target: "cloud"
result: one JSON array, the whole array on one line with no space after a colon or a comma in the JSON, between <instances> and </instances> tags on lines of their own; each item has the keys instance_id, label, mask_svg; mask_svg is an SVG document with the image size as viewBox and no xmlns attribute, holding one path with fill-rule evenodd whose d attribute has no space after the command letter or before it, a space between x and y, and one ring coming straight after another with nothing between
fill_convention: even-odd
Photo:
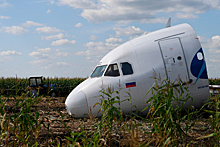
<instances>
[{"instance_id":1,"label":"cloud","mask_svg":"<svg viewBox=\"0 0 220 147\"><path fill-rule=\"evenodd\" d=\"M53 51L49 48L43 48L41 49L37 49L37 51L44 52L49 52Z\"/></svg>"},{"instance_id":2,"label":"cloud","mask_svg":"<svg viewBox=\"0 0 220 147\"><path fill-rule=\"evenodd\" d=\"M118 8L113 8L112 10L111 5L110 7L93 10L94 9L86 9L82 12L81 16L86 19L90 22L95 23L100 23L104 21L139 21L143 19L149 18L150 19L154 18L154 15L149 12L147 13L137 12L137 10L135 10L135 12L131 12L134 10L126 9L128 10L119 11L122 9Z\"/></svg>"},{"instance_id":3,"label":"cloud","mask_svg":"<svg viewBox=\"0 0 220 147\"><path fill-rule=\"evenodd\" d=\"M48 9L46 13L51 13L51 10Z\"/></svg>"},{"instance_id":4,"label":"cloud","mask_svg":"<svg viewBox=\"0 0 220 147\"><path fill-rule=\"evenodd\" d=\"M2 16L1 14L0 19L10 19L12 17L8 16Z\"/></svg>"},{"instance_id":5,"label":"cloud","mask_svg":"<svg viewBox=\"0 0 220 147\"><path fill-rule=\"evenodd\" d=\"M65 37L63 33L58 33L60 34L54 35L49 36L41 37L41 39L46 40L50 40L59 39L63 39Z\"/></svg>"},{"instance_id":6,"label":"cloud","mask_svg":"<svg viewBox=\"0 0 220 147\"><path fill-rule=\"evenodd\" d=\"M50 2L50 4L54 4L56 2L52 0Z\"/></svg>"},{"instance_id":7,"label":"cloud","mask_svg":"<svg viewBox=\"0 0 220 147\"><path fill-rule=\"evenodd\" d=\"M70 64L65 62L57 62L57 64L56 62L57 66L62 66L60 67L66 66L70 66Z\"/></svg>"},{"instance_id":8,"label":"cloud","mask_svg":"<svg viewBox=\"0 0 220 147\"><path fill-rule=\"evenodd\" d=\"M10 34L17 35L24 33L27 33L28 31L28 29L24 29L23 27L19 26L13 26L9 27L3 26L1 29L1 31L5 32Z\"/></svg>"},{"instance_id":9,"label":"cloud","mask_svg":"<svg viewBox=\"0 0 220 147\"><path fill-rule=\"evenodd\" d=\"M83 24L81 23L79 23L74 26L76 27L83 27Z\"/></svg>"},{"instance_id":10,"label":"cloud","mask_svg":"<svg viewBox=\"0 0 220 147\"><path fill-rule=\"evenodd\" d=\"M141 23L167 23L168 19L164 17L161 17L157 18L143 19L142 18Z\"/></svg>"},{"instance_id":11,"label":"cloud","mask_svg":"<svg viewBox=\"0 0 220 147\"><path fill-rule=\"evenodd\" d=\"M145 32L139 28L135 28L134 26L129 26L126 28L113 28L114 31L116 31L116 36L128 36L139 35Z\"/></svg>"},{"instance_id":12,"label":"cloud","mask_svg":"<svg viewBox=\"0 0 220 147\"><path fill-rule=\"evenodd\" d=\"M207 38L203 36L199 36L199 38L203 47L204 48L208 49L209 52L213 54L219 54L220 56L220 37L219 35L215 35L217 36L213 36L212 38Z\"/></svg>"},{"instance_id":13,"label":"cloud","mask_svg":"<svg viewBox=\"0 0 220 147\"><path fill-rule=\"evenodd\" d=\"M37 28L36 27L36 31L39 33L43 33L50 34L61 32L61 30L54 27L52 28L53 27L49 27L43 26L45 27Z\"/></svg>"},{"instance_id":14,"label":"cloud","mask_svg":"<svg viewBox=\"0 0 220 147\"><path fill-rule=\"evenodd\" d=\"M59 5L69 5L71 7L83 9L91 9L96 8L96 5L92 2L89 0L57 0L59 1L58 4Z\"/></svg>"},{"instance_id":15,"label":"cloud","mask_svg":"<svg viewBox=\"0 0 220 147\"><path fill-rule=\"evenodd\" d=\"M220 55L220 35L215 35L217 36L214 36L210 38L208 38L204 36L198 36L205 53L207 61L208 73L214 77L219 77L220 71L219 73Z\"/></svg>"},{"instance_id":16,"label":"cloud","mask_svg":"<svg viewBox=\"0 0 220 147\"><path fill-rule=\"evenodd\" d=\"M58 52L57 51L56 56L62 57L66 57L72 55L68 52Z\"/></svg>"},{"instance_id":17,"label":"cloud","mask_svg":"<svg viewBox=\"0 0 220 147\"><path fill-rule=\"evenodd\" d=\"M34 51L30 53L29 52L29 56L32 56L30 57L37 59L29 62L30 64L34 64L36 65L40 64L40 66L45 68L46 69L50 68L56 64L55 62L54 64L54 62L56 58L55 54L52 50L51 48L41 48L35 47L36 51Z\"/></svg>"},{"instance_id":18,"label":"cloud","mask_svg":"<svg viewBox=\"0 0 220 147\"><path fill-rule=\"evenodd\" d=\"M176 17L180 19L195 19L200 18L198 17L200 16L189 13L176 13Z\"/></svg>"},{"instance_id":19,"label":"cloud","mask_svg":"<svg viewBox=\"0 0 220 147\"><path fill-rule=\"evenodd\" d=\"M130 40L137 38L143 35L145 35L151 32L146 32L146 31L140 35L130 36L129 39Z\"/></svg>"},{"instance_id":20,"label":"cloud","mask_svg":"<svg viewBox=\"0 0 220 147\"><path fill-rule=\"evenodd\" d=\"M215 63L220 61L219 59L210 59L210 61Z\"/></svg>"},{"instance_id":21,"label":"cloud","mask_svg":"<svg viewBox=\"0 0 220 147\"><path fill-rule=\"evenodd\" d=\"M111 37L112 38L106 39L107 44L108 43L120 43L124 42L123 39L119 38L115 38Z\"/></svg>"},{"instance_id":22,"label":"cloud","mask_svg":"<svg viewBox=\"0 0 220 147\"><path fill-rule=\"evenodd\" d=\"M28 63L35 64L43 64L48 63L48 60L46 59L42 59L38 60L35 60Z\"/></svg>"},{"instance_id":23,"label":"cloud","mask_svg":"<svg viewBox=\"0 0 220 147\"><path fill-rule=\"evenodd\" d=\"M81 16L90 22L94 23L98 23L106 21L118 21L116 22L122 21L126 22L133 21L140 21L143 23L166 23L163 17L158 19L159 13L163 12L169 15L172 13L181 13L176 16L181 19L186 18L197 18L197 16L193 14L198 14L203 13L207 11L220 9L219 0L190 0L185 1L177 0L162 0L158 1L140 0L100 0L96 2L88 0L59 0L58 5L68 5L76 9L82 9Z\"/></svg>"},{"instance_id":24,"label":"cloud","mask_svg":"<svg viewBox=\"0 0 220 147\"><path fill-rule=\"evenodd\" d=\"M10 5L12 4L7 3L6 0L4 0L3 3L0 4L0 7L5 7Z\"/></svg>"},{"instance_id":25,"label":"cloud","mask_svg":"<svg viewBox=\"0 0 220 147\"><path fill-rule=\"evenodd\" d=\"M53 46L58 46L65 45L78 43L74 40L70 41L67 39L61 39L59 40L54 41L50 44Z\"/></svg>"},{"instance_id":26,"label":"cloud","mask_svg":"<svg viewBox=\"0 0 220 147\"><path fill-rule=\"evenodd\" d=\"M35 51L31 53L28 55L37 59L48 59L50 56L51 55L40 52L35 52Z\"/></svg>"},{"instance_id":27,"label":"cloud","mask_svg":"<svg viewBox=\"0 0 220 147\"><path fill-rule=\"evenodd\" d=\"M86 56L86 59L90 61L91 62L99 62L97 61L107 53L118 46L120 45L118 44L113 44L101 42L90 42L83 45L88 48L88 50L79 52L76 52L75 55L82 56Z\"/></svg>"},{"instance_id":28,"label":"cloud","mask_svg":"<svg viewBox=\"0 0 220 147\"><path fill-rule=\"evenodd\" d=\"M198 36L200 42L203 49L204 54L205 54L206 63L207 65L208 75L212 77L219 77L220 73L219 67L220 63L220 35L216 35L209 38L205 36Z\"/></svg>"},{"instance_id":29,"label":"cloud","mask_svg":"<svg viewBox=\"0 0 220 147\"><path fill-rule=\"evenodd\" d=\"M43 24L38 23L31 21L26 21L26 23L23 23L22 26L24 27L28 27L28 28L32 26L43 26Z\"/></svg>"},{"instance_id":30,"label":"cloud","mask_svg":"<svg viewBox=\"0 0 220 147\"><path fill-rule=\"evenodd\" d=\"M52 55L51 54L47 54L52 51L50 48L44 48L38 49L37 47L37 51L32 52L28 55L30 56L37 59L47 59L52 58Z\"/></svg>"},{"instance_id":31,"label":"cloud","mask_svg":"<svg viewBox=\"0 0 220 147\"><path fill-rule=\"evenodd\" d=\"M0 55L3 56L17 55L21 55L21 53L17 52L14 50L12 51L6 51L0 52Z\"/></svg>"},{"instance_id":32,"label":"cloud","mask_svg":"<svg viewBox=\"0 0 220 147\"><path fill-rule=\"evenodd\" d=\"M90 38L92 40L96 40L98 38L94 35L91 35Z\"/></svg>"}]
</instances>

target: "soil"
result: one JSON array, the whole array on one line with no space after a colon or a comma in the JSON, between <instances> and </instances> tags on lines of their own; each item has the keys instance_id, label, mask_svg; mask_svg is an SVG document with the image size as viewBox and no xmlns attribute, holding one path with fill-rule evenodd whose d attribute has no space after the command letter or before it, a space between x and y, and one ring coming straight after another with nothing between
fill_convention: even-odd
<instances>
[{"instance_id":1,"label":"soil","mask_svg":"<svg viewBox=\"0 0 220 147\"><path fill-rule=\"evenodd\" d=\"M52 97L54 98L48 97L43 97L35 107L37 107L37 109L39 113L39 117L38 121L45 124L45 126L41 125L40 129L39 129L37 137L37 141L39 146L57 146L59 142L62 144L69 144L69 140L65 137L67 136L71 137L70 132L78 129L81 123L82 125L82 120L80 119L76 120L70 116L67 112L65 108L65 97ZM7 101L5 105L5 109L7 112L9 116L10 114L10 110L14 109L15 103L15 102L14 98L10 98ZM9 144L13 142L14 142L14 134L10 132L9 143ZM34 117L36 113L36 108L32 108L31 112ZM35 141L33 140L29 140L30 144L35 143ZM11 124L11 127L13 127L13 124ZM48 126L49 130L46 128ZM16 110L19 111L21 110Z\"/></svg>"},{"instance_id":2,"label":"soil","mask_svg":"<svg viewBox=\"0 0 220 147\"><path fill-rule=\"evenodd\" d=\"M39 130L36 141L30 140L31 145L37 141L39 146L58 146L58 144L66 146L72 144L66 137L71 137L71 132L81 132L80 125L87 131L91 131L90 126L95 123L99 122L99 119L93 119L95 120L88 119L82 118L84 119L76 119L70 116L67 112L65 108L65 97L56 97L52 98L48 97L43 97L35 107L39 108L38 109L39 115L39 122L43 122L46 126L49 125L49 130L44 126L42 125ZM188 139L188 144L191 140L190 146L213 146L214 139L215 138L211 137L204 139L204 135L205 136L212 133L212 128L208 120L209 116L205 115L200 115L196 117L189 123L195 122L195 124L190 130L187 136L182 136ZM135 123L143 125L138 127L138 134L139 132L138 139L143 143L149 136L143 132L150 132L152 128L152 124L143 121L139 119L134 119ZM119 141L121 146L129 146L129 137L124 137L124 144L122 137L117 134L117 131L113 131L112 136L114 139L114 146L119 146ZM14 108L15 104L14 98L8 98L10 99L6 102L5 109L10 114L10 110ZM11 146L13 146L14 139L15 135L11 132L8 141ZM34 116L37 110L33 108L31 112ZM126 119L125 123L130 123L130 119ZM183 131L185 129L185 125L183 123L182 127ZM180 147L181 146L185 146L187 144L181 143ZM117 126L115 126L113 130L117 130ZM127 143L125 142L127 139ZM129 132L126 133L129 134ZM80 140L79 142L80 145Z\"/></svg>"}]
</instances>

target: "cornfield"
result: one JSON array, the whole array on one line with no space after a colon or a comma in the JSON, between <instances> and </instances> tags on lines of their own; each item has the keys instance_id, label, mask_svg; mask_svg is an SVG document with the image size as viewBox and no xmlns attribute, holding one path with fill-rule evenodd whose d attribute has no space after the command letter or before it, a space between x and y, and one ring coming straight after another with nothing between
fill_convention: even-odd
<instances>
[{"instance_id":1,"label":"cornfield","mask_svg":"<svg viewBox=\"0 0 220 147\"><path fill-rule=\"evenodd\" d=\"M28 78L18 78L14 77L6 78L2 77L1 79L0 77L0 94L3 95L7 96L12 95L20 95L25 92L26 88L29 84ZM49 81L49 84L55 84L55 91L58 97L59 96L66 96L78 85L86 79L87 78L67 78L61 77L63 78L54 77L56 78L47 78L43 81L46 85ZM210 78L209 80L209 84L212 85L220 85L220 79L218 78Z\"/></svg>"},{"instance_id":2,"label":"cornfield","mask_svg":"<svg viewBox=\"0 0 220 147\"><path fill-rule=\"evenodd\" d=\"M191 98L189 94L184 98L182 95L184 91L179 90L167 81L162 88L157 83L151 89L154 94L145 104L151 104L144 109L150 109L147 117L138 115L131 112L132 115L124 115L119 107L115 107L114 104L118 104L124 101L120 101L120 91L111 91L111 87L106 91L101 91L102 99L93 106L100 105L100 111L103 115L99 118L94 118L94 115L89 115L89 119L76 119L71 117L67 112L65 106L65 97L46 97L42 96L30 97L26 95L7 97L0 95L0 146L62 146L121 146L125 147L132 146L194 146L219 146L220 138L220 126L219 109L220 105L219 96L212 97L200 110L190 107L185 112L181 111L183 104L178 107L173 107L173 101L184 103ZM10 78L1 78L0 83L0 88L9 93L16 89L15 94L25 89L28 84L28 79ZM50 78L45 80L45 83L49 82L55 84L57 92L61 92L71 90L85 79L81 78ZM132 98L128 92L129 98L129 102ZM180 90L182 88L180 83ZM187 87L186 92L188 93Z\"/></svg>"},{"instance_id":3,"label":"cornfield","mask_svg":"<svg viewBox=\"0 0 220 147\"><path fill-rule=\"evenodd\" d=\"M209 85L220 85L220 79L218 78L210 78L209 81Z\"/></svg>"},{"instance_id":4,"label":"cornfield","mask_svg":"<svg viewBox=\"0 0 220 147\"><path fill-rule=\"evenodd\" d=\"M14 77L6 78L2 77L1 79L0 77L0 94L3 95L7 96L12 95L20 95L26 91L26 87L29 85L29 81L28 78L18 78ZM59 96L66 96L78 85L86 79L87 78L60 78L56 77L54 78L47 78L44 80L44 84L55 84L55 91L58 97Z\"/></svg>"}]
</instances>

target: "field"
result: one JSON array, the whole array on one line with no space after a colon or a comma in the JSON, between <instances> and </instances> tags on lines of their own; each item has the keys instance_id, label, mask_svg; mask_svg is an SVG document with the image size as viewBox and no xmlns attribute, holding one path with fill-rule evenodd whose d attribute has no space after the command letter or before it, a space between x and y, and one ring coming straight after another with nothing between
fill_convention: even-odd
<instances>
[{"instance_id":1,"label":"field","mask_svg":"<svg viewBox=\"0 0 220 147\"><path fill-rule=\"evenodd\" d=\"M21 95L21 94L26 92L26 89L29 84L28 78L15 78L17 77L6 78L2 77L1 79L0 77L0 95L8 96L15 95ZM55 91L58 97L59 96L65 96L65 97L78 85L86 79L87 78L59 78L57 77L53 78L49 78L49 77L44 80L45 85L46 84L48 83L51 84L55 84ZM220 85L220 79L216 78L212 79L209 79L209 84L212 85Z\"/></svg>"},{"instance_id":2,"label":"field","mask_svg":"<svg viewBox=\"0 0 220 147\"><path fill-rule=\"evenodd\" d=\"M29 83L29 82L28 78L18 78L14 77L8 78L2 78L4 77L0 78L0 95L8 96L13 95L21 95L21 94L26 92L26 88L28 87ZM44 84L55 84L55 91L57 96L67 96L72 90L73 89L83 81L86 79L84 78L59 78L57 77L53 78L49 78L49 77L44 80Z\"/></svg>"},{"instance_id":3,"label":"field","mask_svg":"<svg viewBox=\"0 0 220 147\"><path fill-rule=\"evenodd\" d=\"M112 104L118 101L117 97L110 97L114 92L109 89L107 92L103 91L103 93L108 99L108 101L102 101L101 106L103 114L102 118L95 118L91 115L89 119L75 119L69 116L65 108L64 104L66 97L57 97L41 96L33 98L28 97L24 94L20 96L1 96L0 123L1 134L0 139L0 144L7 146L69 146L73 145L80 146L164 146L215 146L213 145L219 146L220 132L219 134L220 126L219 121L220 121L218 109L219 109L220 102L218 97L211 98L208 104L204 109L200 111L192 110L187 113L181 112L181 108L175 108L168 107L173 103L164 98L168 97L174 97L173 93L165 92L160 89L155 88L156 93L153 97L155 101L152 105L148 117L142 117L134 115L130 116L122 114L119 108L115 108ZM169 83L164 86L165 91L171 91L176 90ZM165 104L164 106L159 105L161 102ZM161 101L158 104L157 100ZM178 98L177 101L182 99Z\"/></svg>"},{"instance_id":4,"label":"field","mask_svg":"<svg viewBox=\"0 0 220 147\"><path fill-rule=\"evenodd\" d=\"M30 145L43 146L58 146L59 144L62 146L69 146L72 142L68 137L75 139L82 131L82 130L86 131L85 135L89 136L94 125L100 123L101 119L92 119L76 119L72 118L68 115L64 105L65 97L58 97L54 98L46 97L40 97L37 104L33 104L29 109L26 105L25 112L21 112L21 104L16 107L16 101L20 99L24 100L28 100L30 98L20 97L14 98L10 97L5 104L5 108L4 109L5 113L1 118L1 128L1 134L2 132L1 140L1 144L14 146ZM111 134L111 141L112 145L123 146L130 146L129 144L134 141L133 146L140 145L148 138L153 138L148 134L144 133L149 132L153 129L153 123L149 122L149 121L136 118L132 119L124 117L122 123L126 124L130 127L135 124L134 130L126 131L126 129L120 131L120 127L117 123L113 123L113 126ZM205 136L212 133L212 127L207 118L202 115L193 118L190 122L191 123L195 122L194 126L189 130L187 136L183 136L188 140L188 142L192 141L190 145L196 145L213 146L213 138L208 138L204 139L204 135ZM14 118L13 114L20 117L13 121L9 119L10 117ZM75 138L71 136L71 132L80 133L75 135ZM76 141L76 144L81 144L82 138ZM185 124L183 121L182 128L185 129ZM8 98L2 97L2 101L4 101ZM163 138L154 138L158 141ZM3 120L5 115L8 119ZM38 112L39 116L35 117ZM34 116L34 118L30 118L30 116ZM4 136L4 131L7 132ZM142 124L139 127L138 124ZM8 129L2 126L8 127ZM22 105L22 103L24 102L20 101ZM80 128L81 125L83 129ZM108 144L107 146L112 146ZM30 99L33 101L33 98Z\"/></svg>"}]
</instances>

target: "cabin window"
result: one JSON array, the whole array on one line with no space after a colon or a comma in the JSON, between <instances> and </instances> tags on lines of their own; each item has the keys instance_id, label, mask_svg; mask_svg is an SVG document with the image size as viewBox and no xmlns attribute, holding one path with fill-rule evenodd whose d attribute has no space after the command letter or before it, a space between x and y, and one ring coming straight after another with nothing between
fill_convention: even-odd
<instances>
[{"instance_id":1,"label":"cabin window","mask_svg":"<svg viewBox=\"0 0 220 147\"><path fill-rule=\"evenodd\" d=\"M91 77L98 77L102 76L104 71L105 71L107 65L102 65L104 66L97 66L93 73L92 73Z\"/></svg>"},{"instance_id":2,"label":"cabin window","mask_svg":"<svg viewBox=\"0 0 220 147\"><path fill-rule=\"evenodd\" d=\"M120 64L123 74L124 75L128 75L133 74L133 70L131 64L127 62L122 63Z\"/></svg>"},{"instance_id":3,"label":"cabin window","mask_svg":"<svg viewBox=\"0 0 220 147\"><path fill-rule=\"evenodd\" d=\"M34 86L35 85L42 85L43 84L42 81L41 77L37 78L39 77L32 77L34 78L30 78L30 85Z\"/></svg>"},{"instance_id":4,"label":"cabin window","mask_svg":"<svg viewBox=\"0 0 220 147\"><path fill-rule=\"evenodd\" d=\"M40 78L35 79L37 80L37 84L40 85L42 84L42 79Z\"/></svg>"},{"instance_id":5,"label":"cabin window","mask_svg":"<svg viewBox=\"0 0 220 147\"><path fill-rule=\"evenodd\" d=\"M30 85L37 85L36 82L35 78L31 78L30 81Z\"/></svg>"},{"instance_id":6,"label":"cabin window","mask_svg":"<svg viewBox=\"0 0 220 147\"><path fill-rule=\"evenodd\" d=\"M115 77L116 76L120 76L119 70L117 64L110 64L108 67L108 68L105 73L104 76L111 76Z\"/></svg>"}]
</instances>

